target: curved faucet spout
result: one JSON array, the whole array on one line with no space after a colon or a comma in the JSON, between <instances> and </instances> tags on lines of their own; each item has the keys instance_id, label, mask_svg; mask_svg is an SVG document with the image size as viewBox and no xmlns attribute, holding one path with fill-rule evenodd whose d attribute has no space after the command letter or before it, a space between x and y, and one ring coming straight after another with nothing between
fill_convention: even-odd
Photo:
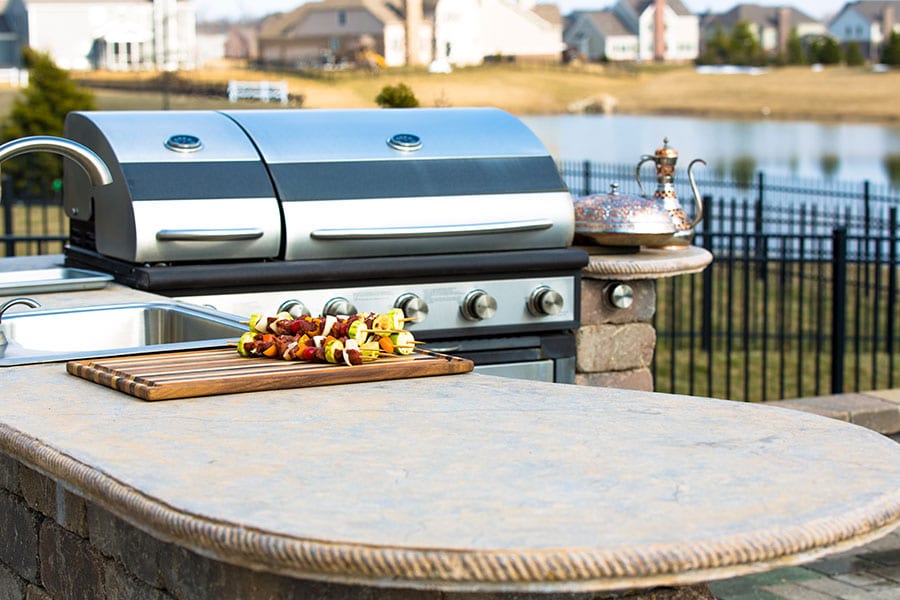
<instances>
[{"instance_id":1,"label":"curved faucet spout","mask_svg":"<svg viewBox=\"0 0 900 600\"><path fill-rule=\"evenodd\" d=\"M107 185L113 181L109 168L100 157L87 147L68 139L52 136L31 136L12 140L0 146L0 162L26 153L42 151L54 153L73 160L86 172L93 186Z\"/></svg>"},{"instance_id":2,"label":"curved faucet spout","mask_svg":"<svg viewBox=\"0 0 900 600\"><path fill-rule=\"evenodd\" d=\"M13 298L0 305L0 319L2 319L3 314L10 308L15 305L24 305L33 308L37 308L41 306L40 302L28 297L16 297L18 298ZM0 328L0 349L4 349L8 344L8 339L1 326Z\"/></svg>"}]
</instances>

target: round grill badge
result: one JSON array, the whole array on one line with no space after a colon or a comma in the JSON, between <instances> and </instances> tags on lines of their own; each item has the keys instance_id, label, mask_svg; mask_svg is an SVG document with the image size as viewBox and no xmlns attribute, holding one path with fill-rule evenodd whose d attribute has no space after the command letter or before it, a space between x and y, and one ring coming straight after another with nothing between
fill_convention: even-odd
<instances>
[{"instance_id":1,"label":"round grill badge","mask_svg":"<svg viewBox=\"0 0 900 600\"><path fill-rule=\"evenodd\" d=\"M166 140L165 145L168 149L178 152L194 152L200 150L203 146L199 137L188 134L177 134L171 136Z\"/></svg>"},{"instance_id":2,"label":"round grill badge","mask_svg":"<svg viewBox=\"0 0 900 600\"><path fill-rule=\"evenodd\" d=\"M399 133L390 137L387 143L393 149L404 152L413 152L419 150L423 145L420 137L416 135L407 133Z\"/></svg>"}]
</instances>

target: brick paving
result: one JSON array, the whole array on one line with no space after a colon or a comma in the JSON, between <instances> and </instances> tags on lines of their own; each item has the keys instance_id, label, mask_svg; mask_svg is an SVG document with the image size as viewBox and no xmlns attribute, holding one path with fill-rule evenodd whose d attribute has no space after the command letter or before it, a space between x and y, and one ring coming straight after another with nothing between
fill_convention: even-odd
<instances>
[{"instance_id":1,"label":"brick paving","mask_svg":"<svg viewBox=\"0 0 900 600\"><path fill-rule=\"evenodd\" d=\"M900 528L871 544L798 567L783 568L764 573L718 581L710 584L711 592L720 600L900 600ZM900 444L900 433L893 433L890 437Z\"/></svg>"}]
</instances>

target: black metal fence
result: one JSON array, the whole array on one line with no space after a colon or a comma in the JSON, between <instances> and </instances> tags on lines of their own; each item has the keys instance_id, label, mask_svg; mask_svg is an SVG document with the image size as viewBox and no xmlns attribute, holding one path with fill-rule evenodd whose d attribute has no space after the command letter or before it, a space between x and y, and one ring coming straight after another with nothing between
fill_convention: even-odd
<instances>
[{"instance_id":1,"label":"black metal fence","mask_svg":"<svg viewBox=\"0 0 900 600\"><path fill-rule=\"evenodd\" d=\"M65 215L60 190L46 189L34 197L18 197L12 190L11 181L4 176L0 183L0 256L22 256L61 253L68 236L68 221Z\"/></svg>"},{"instance_id":2,"label":"black metal fence","mask_svg":"<svg viewBox=\"0 0 900 600\"><path fill-rule=\"evenodd\" d=\"M656 390L750 401L762 401L900 386L898 318L898 211L900 196L889 188L870 185L769 179L758 173L741 182L698 177L698 186L704 194L705 214L694 241L714 253L714 262L703 273L657 281L657 345L653 366ZM586 163L563 163L560 168L573 194L605 192L611 183L619 183L626 193L637 193L634 168ZM683 177L675 183L684 205L690 206L690 188ZM645 192L652 191L655 181L644 179Z\"/></svg>"}]
</instances>

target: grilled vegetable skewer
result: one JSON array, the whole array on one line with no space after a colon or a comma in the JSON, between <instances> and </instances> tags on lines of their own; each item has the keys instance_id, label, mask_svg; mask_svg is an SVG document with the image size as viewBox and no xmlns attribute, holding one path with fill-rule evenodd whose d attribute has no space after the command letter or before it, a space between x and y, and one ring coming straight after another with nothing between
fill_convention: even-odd
<instances>
[{"instance_id":1,"label":"grilled vegetable skewer","mask_svg":"<svg viewBox=\"0 0 900 600\"><path fill-rule=\"evenodd\" d=\"M296 360L354 365L374 360L386 354L410 355L418 343L412 333L401 327L406 320L401 309L392 309L386 313L362 313L340 318L329 315L322 317L305 317L294 318L286 312L270 316L254 313L247 323L250 330L241 336L237 344L237 353L247 357L264 357L287 360Z\"/></svg>"}]
</instances>

